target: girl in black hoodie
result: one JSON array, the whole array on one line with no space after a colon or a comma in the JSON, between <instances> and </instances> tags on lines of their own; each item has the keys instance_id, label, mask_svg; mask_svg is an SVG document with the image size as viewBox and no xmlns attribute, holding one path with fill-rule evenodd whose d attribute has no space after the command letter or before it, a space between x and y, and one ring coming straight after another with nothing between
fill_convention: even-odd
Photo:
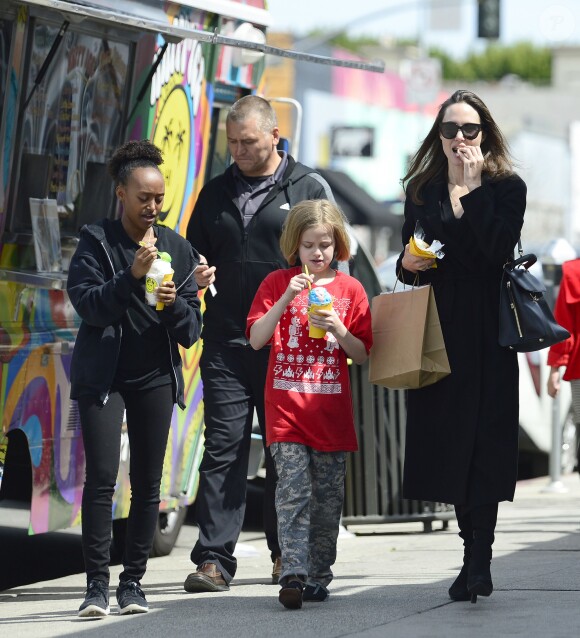
<instances>
[{"instance_id":1,"label":"girl in black hoodie","mask_svg":"<svg viewBox=\"0 0 580 638\"><path fill-rule=\"evenodd\" d=\"M175 402L183 408L183 380L178 345L188 348L198 340L201 327L200 303L193 274L200 257L187 241L172 230L155 224L162 209L165 190L164 179L158 167L163 161L160 150L147 140L128 142L115 152L109 163L109 171L115 183L116 195L122 206L122 217L82 227L78 247L71 261L67 289L71 302L82 320L74 348L71 366L71 398L78 401L86 460L86 474L82 504L83 549L87 576L87 595L79 610L79 616L103 616L109 613L108 598L112 500L119 466L121 429L125 413L130 446L131 501L122 571L116 594L120 614L148 612L148 606L140 585L152 544L158 516L160 485L166 444ZM163 304L161 311L145 302L145 276L161 250L170 254L174 280L161 284L157 290L157 300Z\"/></svg>"}]
</instances>

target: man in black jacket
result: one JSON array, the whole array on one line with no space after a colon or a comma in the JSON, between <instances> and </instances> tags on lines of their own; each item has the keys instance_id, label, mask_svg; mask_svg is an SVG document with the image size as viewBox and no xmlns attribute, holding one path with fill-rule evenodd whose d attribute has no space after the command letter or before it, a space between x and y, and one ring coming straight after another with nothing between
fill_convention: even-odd
<instances>
[{"instance_id":1,"label":"man in black jacket","mask_svg":"<svg viewBox=\"0 0 580 638\"><path fill-rule=\"evenodd\" d=\"M202 255L196 274L197 286L206 288L203 332L204 346L200 364L204 392L205 448L200 470L200 484L195 506L195 516L199 529L199 538L191 553L191 559L198 569L187 577L183 588L190 592L228 590L237 566L234 550L241 530L245 511L246 483L252 422L255 407L261 429L265 434L263 394L270 348L254 351L245 335L247 314L260 283L273 270L288 267L279 248L279 238L287 213L294 204L307 199L333 199L329 186L322 177L277 148L280 137L275 114L269 102L259 96L246 96L237 101L228 113L226 124L229 151L234 162L224 173L208 182L199 194L187 231L187 238ZM272 583L277 583L281 567L274 502L276 476L271 456L266 448L266 479L264 513L264 528L273 563Z\"/></svg>"}]
</instances>

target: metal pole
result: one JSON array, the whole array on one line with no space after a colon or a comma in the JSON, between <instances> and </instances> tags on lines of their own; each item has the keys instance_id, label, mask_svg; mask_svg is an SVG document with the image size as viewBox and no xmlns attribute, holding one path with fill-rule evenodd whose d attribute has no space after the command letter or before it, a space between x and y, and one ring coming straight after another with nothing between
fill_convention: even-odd
<instances>
[{"instance_id":1,"label":"metal pole","mask_svg":"<svg viewBox=\"0 0 580 638\"><path fill-rule=\"evenodd\" d=\"M552 442L549 462L550 476L550 482L541 492L564 493L569 491L561 481L561 462L562 440L562 431L560 421L560 397L559 393L552 399Z\"/></svg>"},{"instance_id":2,"label":"metal pole","mask_svg":"<svg viewBox=\"0 0 580 638\"><path fill-rule=\"evenodd\" d=\"M552 400L552 441L549 461L550 479L550 483L541 491L556 493L562 493L568 491L561 479L562 432L560 417L560 394L558 393ZM556 261L553 256L552 259L545 259L543 264L544 280L546 287L546 299L551 308L554 308L558 290L557 285L559 282L557 278L558 271L561 277L561 260Z\"/></svg>"},{"instance_id":3,"label":"metal pole","mask_svg":"<svg viewBox=\"0 0 580 638\"><path fill-rule=\"evenodd\" d=\"M289 152L291 153L293 157L297 159L299 155L301 136L301 130L303 115L303 109L301 103L295 99L283 97L272 97L274 98L267 97L268 101L271 102L284 103L293 106L296 110L295 130L293 132L292 144Z\"/></svg>"}]
</instances>

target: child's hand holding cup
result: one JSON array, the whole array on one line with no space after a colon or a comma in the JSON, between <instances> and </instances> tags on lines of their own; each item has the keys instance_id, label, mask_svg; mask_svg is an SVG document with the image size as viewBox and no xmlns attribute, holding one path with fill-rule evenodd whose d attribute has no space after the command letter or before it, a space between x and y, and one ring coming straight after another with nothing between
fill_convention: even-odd
<instances>
[{"instance_id":1,"label":"child's hand holding cup","mask_svg":"<svg viewBox=\"0 0 580 638\"><path fill-rule=\"evenodd\" d=\"M331 311L333 308L333 301L332 297L324 287L319 286L311 289L308 296L309 305L308 310L309 315L320 313L317 311ZM314 338L324 338L326 331L325 329L314 326L309 321L309 337Z\"/></svg>"}]
</instances>

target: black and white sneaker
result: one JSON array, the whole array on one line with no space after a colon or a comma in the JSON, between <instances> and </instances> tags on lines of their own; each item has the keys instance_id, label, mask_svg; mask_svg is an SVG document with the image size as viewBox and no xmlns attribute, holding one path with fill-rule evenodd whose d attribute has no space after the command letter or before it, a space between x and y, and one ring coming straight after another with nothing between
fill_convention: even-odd
<instances>
[{"instance_id":1,"label":"black and white sneaker","mask_svg":"<svg viewBox=\"0 0 580 638\"><path fill-rule=\"evenodd\" d=\"M109 604L109 591L108 584L99 580L91 580L88 584L84 601L79 608L78 617L103 617L108 615L110 611Z\"/></svg>"},{"instance_id":2,"label":"black and white sneaker","mask_svg":"<svg viewBox=\"0 0 580 638\"><path fill-rule=\"evenodd\" d=\"M318 583L313 584L311 583L307 583L304 589L303 596L303 600L306 602L324 602L328 601L329 597L329 593L327 589L322 585Z\"/></svg>"},{"instance_id":3,"label":"black and white sneaker","mask_svg":"<svg viewBox=\"0 0 580 638\"><path fill-rule=\"evenodd\" d=\"M116 596L119 607L119 612L122 616L124 614L145 613L149 611L148 604L144 594L138 582L134 581L122 581L116 591Z\"/></svg>"}]
</instances>

